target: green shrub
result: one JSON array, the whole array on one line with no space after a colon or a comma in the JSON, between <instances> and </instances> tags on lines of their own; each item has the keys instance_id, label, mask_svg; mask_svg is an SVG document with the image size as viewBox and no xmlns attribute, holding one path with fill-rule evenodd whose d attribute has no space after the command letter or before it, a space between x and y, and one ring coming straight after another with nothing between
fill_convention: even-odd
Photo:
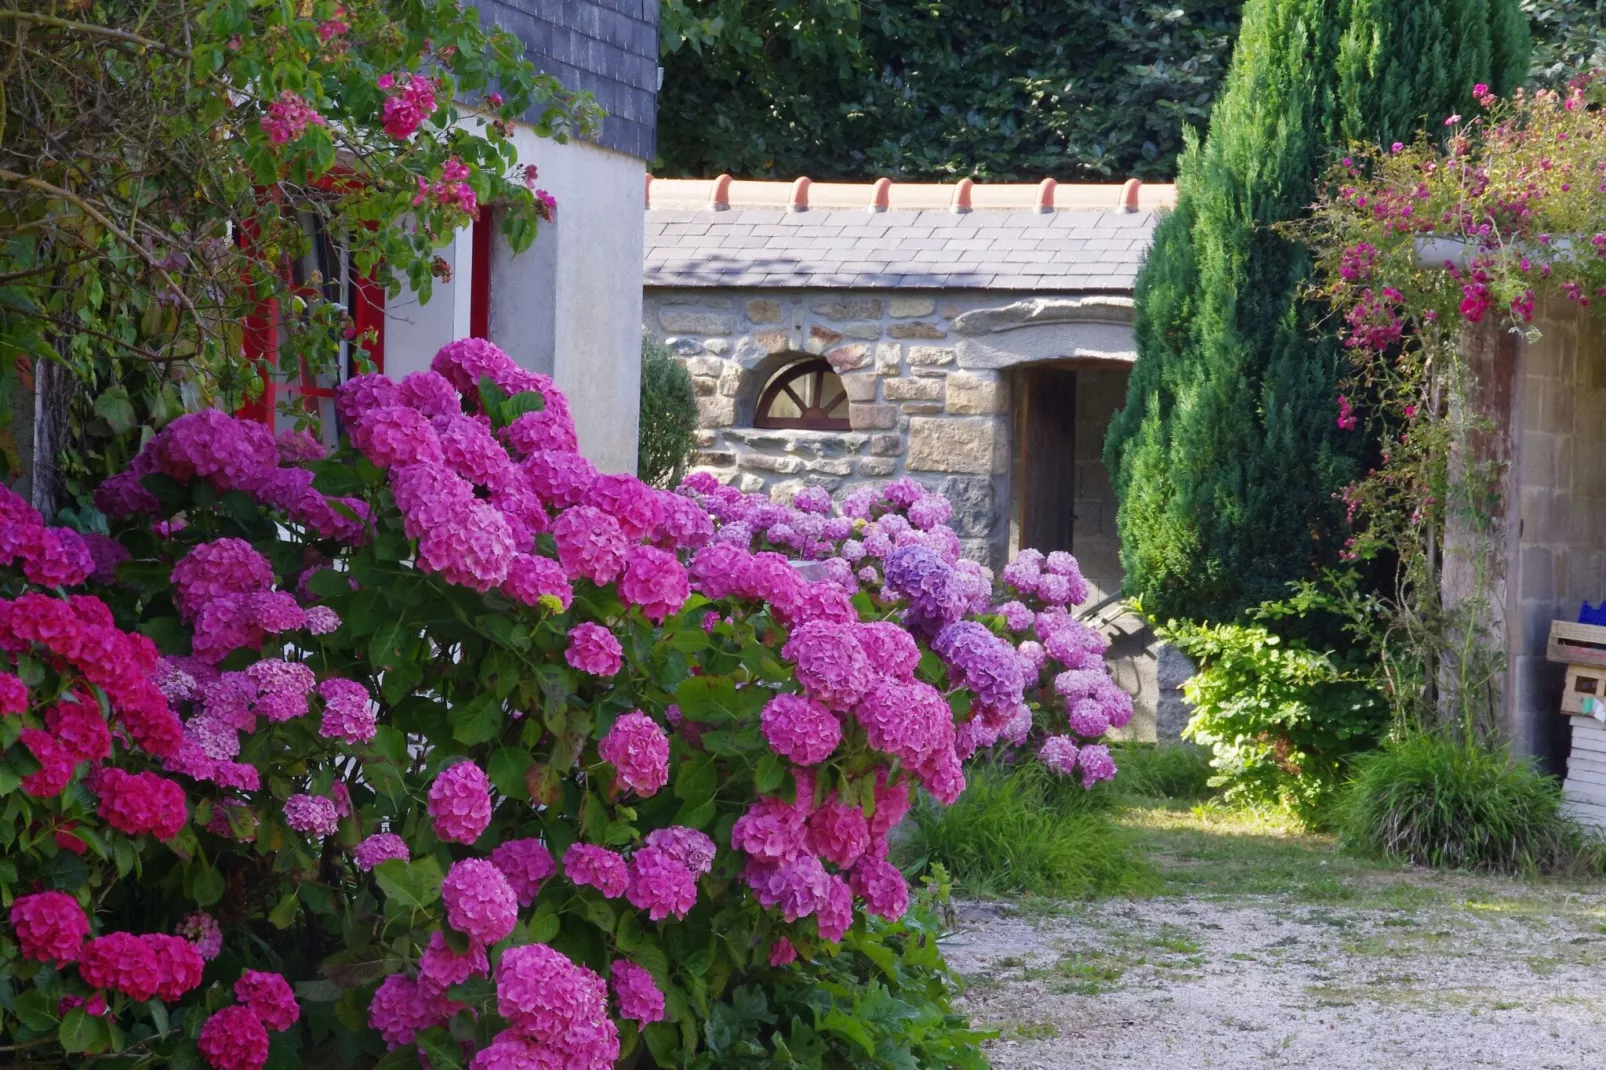
<instances>
[{"instance_id":1,"label":"green shrub","mask_svg":"<svg viewBox=\"0 0 1606 1070\"><path fill-rule=\"evenodd\" d=\"M1472 86L1483 81L1502 93L1522 81L1527 61L1527 33L1515 0L1388 0L1340 4L1325 0L1249 0L1228 76L1211 112L1207 139L1184 150L1179 161L1176 209L1162 220L1136 285L1135 362L1126 405L1110 424L1105 457L1119 502L1118 527L1127 588L1156 619L1227 620L1335 563L1347 533L1344 503L1333 494L1370 464L1365 436L1339 428L1337 396L1347 365L1330 317L1305 296L1312 287L1309 252L1276 225L1305 216L1333 149L1352 141L1410 142L1426 117L1473 111Z\"/></svg>"},{"instance_id":2,"label":"green shrub","mask_svg":"<svg viewBox=\"0 0 1606 1070\"><path fill-rule=\"evenodd\" d=\"M1561 786L1527 759L1516 758L1506 746L1495 746L1445 733L1415 733L1357 759L1338 808L1342 841L1353 850L1439 868L1522 873L1602 869L1602 848L1563 812Z\"/></svg>"},{"instance_id":3,"label":"green shrub","mask_svg":"<svg viewBox=\"0 0 1606 1070\"><path fill-rule=\"evenodd\" d=\"M1058 897L1087 897L1141 891L1150 885L1149 869L1131 855L1129 838L1109 814L1111 793L1097 789L1088 791L1030 761L1013 768L979 764L967 772L968 789L954 806L944 808L923 797L900 832L899 861L906 871L918 872L939 863L967 893L975 895L1031 894Z\"/></svg>"},{"instance_id":4,"label":"green shrub","mask_svg":"<svg viewBox=\"0 0 1606 1070\"><path fill-rule=\"evenodd\" d=\"M1128 743L1112 745L1111 750L1119 772L1113 784L1120 793L1155 799L1171 799L1190 802L1203 800L1214 794L1212 786L1211 751L1197 744L1180 741L1160 744Z\"/></svg>"},{"instance_id":5,"label":"green shrub","mask_svg":"<svg viewBox=\"0 0 1606 1070\"><path fill-rule=\"evenodd\" d=\"M644 483L663 488L678 482L695 452L698 426L698 409L691 376L662 343L652 338L643 338L637 475Z\"/></svg>"},{"instance_id":6,"label":"green shrub","mask_svg":"<svg viewBox=\"0 0 1606 1070\"><path fill-rule=\"evenodd\" d=\"M1344 777L1348 757L1375 744L1387 722L1386 704L1364 677L1329 653L1310 649L1297 641L1286 641L1259 625L1180 626L1172 622L1165 635L1196 662L1199 671L1184 684L1185 697L1195 709L1184 735L1212 751L1210 785L1225 788L1226 803L1285 807L1312 824L1324 823L1324 810Z\"/></svg>"}]
</instances>

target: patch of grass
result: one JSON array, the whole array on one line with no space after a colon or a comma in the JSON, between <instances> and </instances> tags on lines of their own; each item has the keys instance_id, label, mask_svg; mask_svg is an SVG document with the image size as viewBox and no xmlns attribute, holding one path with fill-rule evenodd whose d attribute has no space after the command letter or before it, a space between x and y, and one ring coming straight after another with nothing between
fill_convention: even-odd
<instances>
[{"instance_id":1,"label":"patch of grass","mask_svg":"<svg viewBox=\"0 0 1606 1070\"><path fill-rule=\"evenodd\" d=\"M1527 874L1538 872L1606 872L1606 850L1563 812L1559 782L1536 769L1530 761L1516 759L1508 749L1440 733L1417 733L1355 760L1353 775L1341 798L1338 813L1343 842L1359 852L1444 869Z\"/></svg>"},{"instance_id":2,"label":"patch of grass","mask_svg":"<svg viewBox=\"0 0 1606 1070\"><path fill-rule=\"evenodd\" d=\"M942 864L967 894L986 896L1027 893L1039 896L1074 898L1147 893L1157 886L1152 870L1132 852L1132 833L1115 822L1103 803L1032 762L1009 768L981 765L968 770L968 789L953 806L943 807L925 798L914 807L898 846L899 860L907 872L917 873L933 862Z\"/></svg>"},{"instance_id":3,"label":"patch of grass","mask_svg":"<svg viewBox=\"0 0 1606 1070\"><path fill-rule=\"evenodd\" d=\"M1012 1023L1002 1032L1005 1037L1018 1040L1036 1040L1053 1039L1059 1035L1059 1027L1052 1022L1020 1022Z\"/></svg>"},{"instance_id":4,"label":"patch of grass","mask_svg":"<svg viewBox=\"0 0 1606 1070\"><path fill-rule=\"evenodd\" d=\"M1116 792L1144 798L1199 802L1216 794L1207 782L1213 774L1210 764L1210 752L1205 748L1186 742L1154 744L1129 742L1112 745L1111 750L1119 771L1112 785Z\"/></svg>"},{"instance_id":5,"label":"patch of grass","mask_svg":"<svg viewBox=\"0 0 1606 1070\"><path fill-rule=\"evenodd\" d=\"M1113 991L1119 987L1127 967L1121 956L1092 951L1069 953L1051 966L1028 969L1022 973L1022 980L1044 980L1055 994L1093 996Z\"/></svg>"}]
</instances>

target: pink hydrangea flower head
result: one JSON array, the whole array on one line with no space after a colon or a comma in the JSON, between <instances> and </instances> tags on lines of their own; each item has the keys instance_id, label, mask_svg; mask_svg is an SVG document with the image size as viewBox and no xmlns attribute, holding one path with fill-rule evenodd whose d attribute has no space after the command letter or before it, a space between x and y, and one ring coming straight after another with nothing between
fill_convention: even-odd
<instances>
[{"instance_id":1,"label":"pink hydrangea flower head","mask_svg":"<svg viewBox=\"0 0 1606 1070\"><path fill-rule=\"evenodd\" d=\"M648 546L636 546L627 551L623 573L619 582L619 596L628 605L639 606L648 619L660 625L670 613L678 611L691 594L688 574L671 552Z\"/></svg>"},{"instance_id":2,"label":"pink hydrangea flower head","mask_svg":"<svg viewBox=\"0 0 1606 1070\"><path fill-rule=\"evenodd\" d=\"M800 854L785 861L774 864L765 864L755 861L750 862L744 875L759 904L767 909L778 910L786 922L792 922L815 913L826 901L830 891L832 875L826 872L819 858L809 854Z\"/></svg>"},{"instance_id":3,"label":"pink hydrangea flower head","mask_svg":"<svg viewBox=\"0 0 1606 1070\"><path fill-rule=\"evenodd\" d=\"M78 967L80 978L91 987L110 989L120 992L139 1002L150 999L161 985L161 970L154 952L139 936L126 932L115 932L85 941L79 952Z\"/></svg>"},{"instance_id":4,"label":"pink hydrangea flower head","mask_svg":"<svg viewBox=\"0 0 1606 1070\"><path fill-rule=\"evenodd\" d=\"M461 397L450 381L436 371L412 372L403 377L398 385L396 402L418 410L426 416L432 418L463 413Z\"/></svg>"},{"instance_id":5,"label":"pink hydrangea flower head","mask_svg":"<svg viewBox=\"0 0 1606 1070\"><path fill-rule=\"evenodd\" d=\"M668 782L669 747L667 734L647 715L638 710L621 716L598 745L600 756L615 767L619 783L645 798L653 795Z\"/></svg>"},{"instance_id":6,"label":"pink hydrangea flower head","mask_svg":"<svg viewBox=\"0 0 1606 1070\"><path fill-rule=\"evenodd\" d=\"M854 634L871 668L881 674L903 680L912 680L921 656L920 649L915 639L905 628L891 621L876 621L856 625Z\"/></svg>"},{"instance_id":7,"label":"pink hydrangea flower head","mask_svg":"<svg viewBox=\"0 0 1606 1070\"><path fill-rule=\"evenodd\" d=\"M216 919L207 912L198 911L190 914L181 920L176 930L177 934L192 943L204 961L210 961L216 958L221 951L223 940L221 929Z\"/></svg>"},{"instance_id":8,"label":"pink hydrangea flower head","mask_svg":"<svg viewBox=\"0 0 1606 1070\"><path fill-rule=\"evenodd\" d=\"M483 834L491 819L490 783L485 773L474 762L465 760L447 767L436 778L429 791L428 808L437 835L446 842L472 844Z\"/></svg>"},{"instance_id":9,"label":"pink hydrangea flower head","mask_svg":"<svg viewBox=\"0 0 1606 1070\"><path fill-rule=\"evenodd\" d=\"M612 899L625 895L629 882L629 870L622 856L608 849L588 844L574 844L565 853L563 860L565 874L575 885L596 887L606 898Z\"/></svg>"},{"instance_id":10,"label":"pink hydrangea flower head","mask_svg":"<svg viewBox=\"0 0 1606 1070\"><path fill-rule=\"evenodd\" d=\"M179 936L160 933L147 933L139 937L150 949L156 960L160 980L156 994L159 999L169 1003L176 1002L201 984L206 961L193 943Z\"/></svg>"},{"instance_id":11,"label":"pink hydrangea flower head","mask_svg":"<svg viewBox=\"0 0 1606 1070\"><path fill-rule=\"evenodd\" d=\"M556 863L547 847L538 838L523 838L504 841L491 851L490 860L503 874L514 891L521 907L528 907L534 902L542 883L556 872Z\"/></svg>"},{"instance_id":12,"label":"pink hydrangea flower head","mask_svg":"<svg viewBox=\"0 0 1606 1070\"><path fill-rule=\"evenodd\" d=\"M270 563L246 541L234 538L225 538L198 545L175 565L171 574L173 601L186 621L195 619L205 604L225 596L249 594L266 591L272 587L274 577Z\"/></svg>"},{"instance_id":13,"label":"pink hydrangea flower head","mask_svg":"<svg viewBox=\"0 0 1606 1070\"><path fill-rule=\"evenodd\" d=\"M27 687L20 678L10 672L0 672L0 716L8 716L24 712L28 707L29 698Z\"/></svg>"},{"instance_id":14,"label":"pink hydrangea flower head","mask_svg":"<svg viewBox=\"0 0 1606 1070\"><path fill-rule=\"evenodd\" d=\"M403 974L397 973L389 976L381 983L370 1002L369 1025L379 1031L388 1049L394 1049L413 1042L418 1032L444 1023L447 1017L440 1001L429 998L421 990L417 982Z\"/></svg>"},{"instance_id":15,"label":"pink hydrangea flower head","mask_svg":"<svg viewBox=\"0 0 1606 1070\"><path fill-rule=\"evenodd\" d=\"M50 527L31 528L32 536L23 550L23 574L30 582L43 587L76 586L85 582L96 570L95 560L83 538L76 532L66 528Z\"/></svg>"},{"instance_id":16,"label":"pink hydrangea flower head","mask_svg":"<svg viewBox=\"0 0 1606 1070\"><path fill-rule=\"evenodd\" d=\"M569 631L569 643L565 653L565 660L574 668L597 676L608 677L615 675L622 666L623 650L617 638L603 625L587 622L578 625Z\"/></svg>"},{"instance_id":17,"label":"pink hydrangea flower head","mask_svg":"<svg viewBox=\"0 0 1606 1070\"><path fill-rule=\"evenodd\" d=\"M45 720L47 728L74 763L80 762L101 763L111 754L111 732L98 708L88 696L80 693L77 701L62 701L54 704L45 711Z\"/></svg>"},{"instance_id":18,"label":"pink hydrangea flower head","mask_svg":"<svg viewBox=\"0 0 1606 1070\"><path fill-rule=\"evenodd\" d=\"M433 113L436 108L433 82L423 76L404 73L393 77L392 86L400 86L399 90L386 98L382 110L383 126L388 135L399 140L408 140Z\"/></svg>"},{"instance_id":19,"label":"pink hydrangea flower head","mask_svg":"<svg viewBox=\"0 0 1606 1070\"><path fill-rule=\"evenodd\" d=\"M75 961L90 932L89 921L80 905L71 895L58 891L46 891L18 897L14 900L9 913L9 918L23 956L34 961L62 966Z\"/></svg>"},{"instance_id":20,"label":"pink hydrangea flower head","mask_svg":"<svg viewBox=\"0 0 1606 1070\"><path fill-rule=\"evenodd\" d=\"M524 457L543 452L560 452L571 453L578 448L577 435L571 414L567 409L548 406L545 410L520 414L507 428L507 438L517 454Z\"/></svg>"},{"instance_id":21,"label":"pink hydrangea flower head","mask_svg":"<svg viewBox=\"0 0 1606 1070\"><path fill-rule=\"evenodd\" d=\"M496 969L497 1011L516 1029L538 1042L549 1043L565 1038L579 1027L601 1023L607 1019L607 993L602 979L590 970L573 962L548 945L530 944L509 949L503 955Z\"/></svg>"},{"instance_id":22,"label":"pink hydrangea flower head","mask_svg":"<svg viewBox=\"0 0 1606 1070\"><path fill-rule=\"evenodd\" d=\"M732 829L732 846L746 853L759 862L768 863L780 862L794 857L805 850L805 826L808 816L806 810L774 797L760 796L735 823Z\"/></svg>"},{"instance_id":23,"label":"pink hydrangea flower head","mask_svg":"<svg viewBox=\"0 0 1606 1070\"><path fill-rule=\"evenodd\" d=\"M477 419L458 414L435 417L432 421L441 444L444 463L461 477L479 486L494 488L504 485L516 470L506 451Z\"/></svg>"},{"instance_id":24,"label":"pink hydrangea flower head","mask_svg":"<svg viewBox=\"0 0 1606 1070\"><path fill-rule=\"evenodd\" d=\"M335 405L336 413L343 424L349 427L360 424L372 411L411 403L402 398L396 382L383 374L366 373L351 377L336 388Z\"/></svg>"},{"instance_id":25,"label":"pink hydrangea flower head","mask_svg":"<svg viewBox=\"0 0 1606 1070\"><path fill-rule=\"evenodd\" d=\"M302 793L289 796L284 806L284 817L289 827L312 837L322 839L334 834L338 830L339 816L335 803L329 798Z\"/></svg>"},{"instance_id":26,"label":"pink hydrangea flower head","mask_svg":"<svg viewBox=\"0 0 1606 1070\"><path fill-rule=\"evenodd\" d=\"M808 820L807 844L808 849L844 871L852 867L870 848L869 824L860 807L847 805L833 799L820 807Z\"/></svg>"},{"instance_id":27,"label":"pink hydrangea flower head","mask_svg":"<svg viewBox=\"0 0 1606 1070\"><path fill-rule=\"evenodd\" d=\"M782 967L797 961L798 955L795 947L787 937L781 937L772 942L769 953L769 966L774 967Z\"/></svg>"},{"instance_id":28,"label":"pink hydrangea flower head","mask_svg":"<svg viewBox=\"0 0 1606 1070\"><path fill-rule=\"evenodd\" d=\"M309 711L308 696L316 685L316 676L306 664L274 658L257 661L245 670L246 675L259 691L254 708L271 722L280 722L304 715Z\"/></svg>"},{"instance_id":29,"label":"pink hydrangea flower head","mask_svg":"<svg viewBox=\"0 0 1606 1070\"><path fill-rule=\"evenodd\" d=\"M1100 744L1093 744L1082 747L1078 763L1084 788L1090 788L1096 783L1114 778L1117 769L1108 747Z\"/></svg>"},{"instance_id":30,"label":"pink hydrangea flower head","mask_svg":"<svg viewBox=\"0 0 1606 1070\"><path fill-rule=\"evenodd\" d=\"M818 935L821 939L834 943L839 943L853 924L853 891L847 880L837 875L829 875L826 893L815 914Z\"/></svg>"},{"instance_id":31,"label":"pink hydrangea flower head","mask_svg":"<svg viewBox=\"0 0 1606 1070\"><path fill-rule=\"evenodd\" d=\"M234 985L234 994L241 1004L248 1006L267 1029L274 1031L284 1031L300 1018L300 1009L291 987L281 974L249 969L244 971Z\"/></svg>"},{"instance_id":32,"label":"pink hydrangea flower head","mask_svg":"<svg viewBox=\"0 0 1606 1070\"><path fill-rule=\"evenodd\" d=\"M764 736L774 752L800 765L813 765L823 761L833 753L841 740L841 724L831 711L815 700L783 692L772 699L762 710L761 725Z\"/></svg>"},{"instance_id":33,"label":"pink hydrangea flower head","mask_svg":"<svg viewBox=\"0 0 1606 1070\"><path fill-rule=\"evenodd\" d=\"M662 509L658 492L633 476L625 474L603 474L595 477L587 489L587 503L614 517L618 522L625 538L631 542L638 542L652 533L662 519Z\"/></svg>"},{"instance_id":34,"label":"pink hydrangea flower head","mask_svg":"<svg viewBox=\"0 0 1606 1070\"><path fill-rule=\"evenodd\" d=\"M798 678L810 695L833 709L848 709L862 696L871 681L873 673L851 627L824 621L810 621L801 625L793 631L782 649L783 656L795 662Z\"/></svg>"},{"instance_id":35,"label":"pink hydrangea flower head","mask_svg":"<svg viewBox=\"0 0 1606 1070\"><path fill-rule=\"evenodd\" d=\"M1072 702L1067 712L1067 721L1072 731L1079 735L1090 739L1100 737L1110 726L1109 716L1096 700L1085 698Z\"/></svg>"},{"instance_id":36,"label":"pink hydrangea flower head","mask_svg":"<svg viewBox=\"0 0 1606 1070\"><path fill-rule=\"evenodd\" d=\"M176 783L149 772L131 774L116 768L106 768L99 771L96 788L100 796L100 815L109 825L133 837L148 833L165 842L176 837L189 818L183 789Z\"/></svg>"},{"instance_id":37,"label":"pink hydrangea flower head","mask_svg":"<svg viewBox=\"0 0 1606 1070\"><path fill-rule=\"evenodd\" d=\"M266 1029L251 1009L240 1003L220 1010L207 1019L197 1039L197 1045L204 1060L215 1070L262 1070L269 1054L269 1040Z\"/></svg>"},{"instance_id":38,"label":"pink hydrangea flower head","mask_svg":"<svg viewBox=\"0 0 1606 1070\"><path fill-rule=\"evenodd\" d=\"M342 678L330 678L318 683L317 691L325 703L320 733L324 738L335 739L350 743L365 743L373 740L377 732L377 716L371 704L371 698L365 686L358 681Z\"/></svg>"},{"instance_id":39,"label":"pink hydrangea flower head","mask_svg":"<svg viewBox=\"0 0 1606 1070\"><path fill-rule=\"evenodd\" d=\"M696 877L691 870L661 848L644 847L635 851L630 861L628 871L627 896L630 902L639 909L647 911L650 919L657 922L671 916L682 920L696 903L697 893Z\"/></svg>"},{"instance_id":40,"label":"pink hydrangea flower head","mask_svg":"<svg viewBox=\"0 0 1606 1070\"><path fill-rule=\"evenodd\" d=\"M517 898L500 871L490 861L482 859L468 859L454 863L448 872L442 886L442 896L446 909L447 922L455 929L486 945L494 944L511 933L517 921Z\"/></svg>"},{"instance_id":41,"label":"pink hydrangea flower head","mask_svg":"<svg viewBox=\"0 0 1606 1070\"><path fill-rule=\"evenodd\" d=\"M485 977L489 975L489 963L485 947L471 938L463 951L453 950L442 931L437 930L432 933L427 947L420 957L418 982L422 993L429 997L439 996L453 985L460 984L474 976Z\"/></svg>"},{"instance_id":42,"label":"pink hydrangea flower head","mask_svg":"<svg viewBox=\"0 0 1606 1070\"><path fill-rule=\"evenodd\" d=\"M399 835L387 832L370 835L357 845L354 856L358 869L363 872L369 872L381 862L392 859L409 860L410 853L406 843Z\"/></svg>"},{"instance_id":43,"label":"pink hydrangea flower head","mask_svg":"<svg viewBox=\"0 0 1606 1070\"><path fill-rule=\"evenodd\" d=\"M663 993L657 986L648 970L627 960L620 959L613 962L611 968L611 982L621 1017L632 1020L643 1026L663 1019L665 1015L665 1002Z\"/></svg>"},{"instance_id":44,"label":"pink hydrangea flower head","mask_svg":"<svg viewBox=\"0 0 1606 1070\"><path fill-rule=\"evenodd\" d=\"M711 871L716 854L716 847L713 840L700 831L682 826L670 826L649 832L644 840L647 846L661 850L700 877Z\"/></svg>"},{"instance_id":45,"label":"pink hydrangea flower head","mask_svg":"<svg viewBox=\"0 0 1606 1070\"><path fill-rule=\"evenodd\" d=\"M851 887L865 901L868 912L894 922L904 914L908 906L908 888L904 877L897 867L884 859L866 858L854 867L851 874Z\"/></svg>"},{"instance_id":46,"label":"pink hydrangea flower head","mask_svg":"<svg viewBox=\"0 0 1606 1070\"><path fill-rule=\"evenodd\" d=\"M582 505L565 509L553 522L551 532L555 541L559 561L570 576L588 579L597 584L612 583L623 567L628 544L618 521L612 516L595 507Z\"/></svg>"},{"instance_id":47,"label":"pink hydrangea flower head","mask_svg":"<svg viewBox=\"0 0 1606 1070\"><path fill-rule=\"evenodd\" d=\"M559 611L567 610L573 602L573 589L561 565L550 558L521 553L514 555L509 565L507 577L499 589L509 598L528 606L540 606L543 599L555 600Z\"/></svg>"},{"instance_id":48,"label":"pink hydrangea flower head","mask_svg":"<svg viewBox=\"0 0 1606 1070\"><path fill-rule=\"evenodd\" d=\"M534 491L544 500L554 506L565 509L582 504L585 500L590 483L598 474L589 461L577 453L555 450L531 452L524 460L523 467Z\"/></svg>"}]
</instances>

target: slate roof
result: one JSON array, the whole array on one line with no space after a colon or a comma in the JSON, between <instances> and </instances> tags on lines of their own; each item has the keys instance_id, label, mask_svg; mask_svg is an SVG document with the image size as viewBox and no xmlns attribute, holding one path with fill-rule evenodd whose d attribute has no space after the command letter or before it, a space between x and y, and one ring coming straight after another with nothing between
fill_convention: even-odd
<instances>
[{"instance_id":1,"label":"slate roof","mask_svg":"<svg viewBox=\"0 0 1606 1070\"><path fill-rule=\"evenodd\" d=\"M557 76L567 89L590 91L607 113L597 143L647 161L655 157L656 105L659 47L659 0L478 0L477 5L486 23L497 25L517 35L526 46L526 55L539 71Z\"/></svg>"},{"instance_id":2,"label":"slate roof","mask_svg":"<svg viewBox=\"0 0 1606 1070\"><path fill-rule=\"evenodd\" d=\"M1036 292L1130 292L1160 211L1175 201L1172 187L1030 185L861 185L834 184L811 198L805 179L801 206L796 205L798 184L649 180L645 229L645 285L649 287L936 289L988 289ZM940 206L958 200L969 203L969 211ZM724 206L720 206L718 182L725 183Z\"/></svg>"}]
</instances>

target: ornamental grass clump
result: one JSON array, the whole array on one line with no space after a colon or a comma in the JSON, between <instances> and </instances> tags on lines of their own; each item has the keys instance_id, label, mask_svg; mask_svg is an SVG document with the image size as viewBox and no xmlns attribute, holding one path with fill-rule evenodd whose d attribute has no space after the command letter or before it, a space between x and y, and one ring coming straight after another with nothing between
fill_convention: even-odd
<instances>
[{"instance_id":1,"label":"ornamental grass clump","mask_svg":"<svg viewBox=\"0 0 1606 1070\"><path fill-rule=\"evenodd\" d=\"M995 606L991 574L961 557L945 504L911 479L855 494L838 506L817 489L784 506L694 477L675 494L594 470L579 454L563 393L483 340L455 341L402 383L367 374L343 384L335 401L348 444L328 454L312 437L206 411L174 419L96 493L113 537L50 528L15 495L0 493L0 698L5 702L1 892L14 904L0 955L16 996L0 1023L24 1060L70 1064L135 1047L161 1060L260 1070L272 1044L307 1060L357 1057L470 1068L679 1065L790 1051L827 1065L981 1066L975 1038L948 1007L953 981L890 853L896 826L917 799L945 806L962 796L972 755L1055 737L1059 782L1078 790L1115 774L1098 734L1130 717L1130 699L1099 679L1103 641L1068 613L1086 588L1070 555L1023 555L1008 576L1018 603Z\"/></svg>"}]
</instances>

